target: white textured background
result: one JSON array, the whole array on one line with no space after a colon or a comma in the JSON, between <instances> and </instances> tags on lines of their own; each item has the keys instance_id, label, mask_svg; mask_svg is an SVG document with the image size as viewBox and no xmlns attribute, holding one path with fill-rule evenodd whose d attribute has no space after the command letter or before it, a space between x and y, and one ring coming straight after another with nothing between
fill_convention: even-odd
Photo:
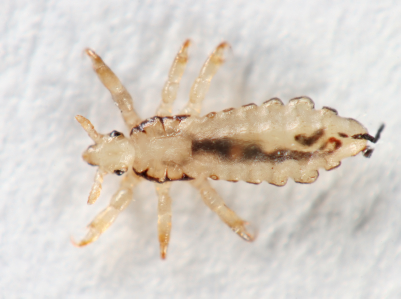
<instances>
[{"instance_id":1,"label":"white textured background","mask_svg":"<svg viewBox=\"0 0 401 299\"><path fill-rule=\"evenodd\" d=\"M1 0L0 9L0 298L333 298L401 298L401 153L401 5L399 1L293 1L141 1L21 1ZM119 76L133 96L137 110L144 118L152 116L160 99L160 91L175 54L186 37L191 39L190 62L183 80L176 111L186 102L190 86L206 57L220 41L227 40L232 46L232 52L214 80L204 106L204 113L254 102L258 104L276 95L286 103L293 96L308 95L315 101L316 107L329 106L337 109L340 115L359 119L373 135L381 123L385 121L386 127L371 159L360 156L343 161L342 167L330 172L321 171L319 180L310 186L290 182L282 189L265 183L258 186L242 183L212 182L229 206L260 229L255 243L246 243L233 233L203 205L199 195L186 183L175 183L173 189L173 230L167 261L160 261L156 227L156 196L152 183L142 183L135 193L135 200L108 231L95 243L79 250L70 244L69 237L78 233L106 204L119 183L116 176L106 176L102 198L93 206L85 205L95 170L83 162L81 154L91 141L73 117L78 113L88 117L101 133L125 129L119 112L91 69L90 61L82 53L85 46L95 49Z\"/></svg>"}]
</instances>

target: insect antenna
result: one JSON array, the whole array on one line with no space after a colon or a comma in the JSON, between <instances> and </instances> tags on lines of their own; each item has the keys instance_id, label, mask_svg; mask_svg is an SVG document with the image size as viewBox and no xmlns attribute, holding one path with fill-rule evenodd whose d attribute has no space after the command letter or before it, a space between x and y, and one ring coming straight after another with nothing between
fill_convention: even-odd
<instances>
[{"instance_id":1,"label":"insect antenna","mask_svg":"<svg viewBox=\"0 0 401 299\"><path fill-rule=\"evenodd\" d=\"M88 134L91 139L96 143L101 140L101 136L103 136L97 132L94 127L89 120L84 117L80 115L78 115L74 118L80 123L83 128Z\"/></svg>"},{"instance_id":2,"label":"insect antenna","mask_svg":"<svg viewBox=\"0 0 401 299\"><path fill-rule=\"evenodd\" d=\"M90 192L88 200L88 204L90 205L96 202L96 201L100 195L102 187L103 179L107 172L104 171L99 168L96 173L94 183ZM102 134L98 133L95 129L94 127L89 120L82 116L78 115L74 118L80 123L83 128L88 134L91 139L96 143L100 142L102 138Z\"/></svg>"},{"instance_id":3,"label":"insect antenna","mask_svg":"<svg viewBox=\"0 0 401 299\"><path fill-rule=\"evenodd\" d=\"M94 182L88 198L88 205L94 204L99 197L101 192L103 180L104 177L107 173L103 171L99 168L96 173Z\"/></svg>"}]
</instances>

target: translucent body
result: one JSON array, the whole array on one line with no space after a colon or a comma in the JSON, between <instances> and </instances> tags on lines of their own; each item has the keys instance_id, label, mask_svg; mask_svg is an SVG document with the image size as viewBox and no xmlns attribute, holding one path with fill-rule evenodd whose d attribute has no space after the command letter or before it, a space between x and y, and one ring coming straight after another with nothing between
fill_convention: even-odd
<instances>
[{"instance_id":1,"label":"translucent body","mask_svg":"<svg viewBox=\"0 0 401 299\"><path fill-rule=\"evenodd\" d=\"M367 141L350 137L359 134L363 134L367 132L363 126L355 120L339 117L330 109L314 110L312 100L304 97L291 100L289 104L284 106L279 100L275 99L266 102L259 107L255 105L247 105L240 108L209 114L203 117L191 116L180 121L172 119L153 119L142 124L141 130L134 128L131 138L135 147L136 157L133 167L138 174L146 171L147 176L159 182L167 180L180 180L184 174L188 178L207 177L231 181L243 180L252 183L268 182L275 185L284 185L289 177L300 183L312 183L317 177L319 168L331 169L338 166L343 158L355 155L365 149ZM307 142L299 136L312 139Z\"/></svg>"},{"instance_id":2,"label":"translucent body","mask_svg":"<svg viewBox=\"0 0 401 299\"><path fill-rule=\"evenodd\" d=\"M95 143L84 152L83 157L89 164L99 166L87 203L92 204L99 198L104 175L111 173L124 176L119 189L114 195L109 205L91 222L87 235L75 245L83 246L95 241L115 220L119 213L126 208L132 199L132 190L143 178L155 182L158 199L158 227L161 258L165 258L170 237L172 213L169 192L171 182L177 180L187 180L197 189L206 205L214 212L235 232L245 240L251 241L255 238L246 228L247 223L226 206L223 200L210 185L208 179L235 181L241 180L257 184L265 181L282 187L289 177L300 183L311 183L317 179L319 167L329 170L339 166L342 159L363 152L368 153L367 140L377 140L380 133L374 139L360 123L352 119L339 117L331 107L315 111L313 101L306 97L295 98L285 105L278 99L272 99L259 106L249 104L237 109L227 109L221 112L212 112L205 116L199 116L201 105L214 75L223 62L223 53L229 44L221 43L206 61L192 87L188 103L179 115L171 116L171 110L188 58L187 50L190 42L186 40L175 58L162 92L162 101L154 117L142 121L134 110L132 98L117 77L93 50L86 51L92 60L94 69L102 82L109 91L120 110L130 133L126 136L116 130L105 136L97 132L89 121L82 116L75 117Z\"/></svg>"}]
</instances>

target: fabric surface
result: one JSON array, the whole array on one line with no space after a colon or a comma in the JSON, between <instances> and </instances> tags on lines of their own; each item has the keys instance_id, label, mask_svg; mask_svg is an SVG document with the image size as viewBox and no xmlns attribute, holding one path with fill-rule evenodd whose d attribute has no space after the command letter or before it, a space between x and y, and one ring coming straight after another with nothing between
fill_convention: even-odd
<instances>
[{"instance_id":1,"label":"fabric surface","mask_svg":"<svg viewBox=\"0 0 401 299\"><path fill-rule=\"evenodd\" d=\"M223 1L60 1L3 1L0 5L0 163L0 298L371 298L401 298L401 241L400 146L401 112L401 5L399 1ZM232 232L203 204L199 194L185 182L176 182L172 186L173 210L172 234L166 262L160 260L157 233L157 199L153 183L144 182L135 190L135 200L119 217L113 226L96 242L84 248L74 248L70 242L70 236L79 237L90 220L105 207L118 185L119 176L106 176L101 198L92 207L85 204L96 171L82 160L81 154L92 142L73 117L78 114L90 119L99 132L125 131L123 121L109 94L96 77L83 51L87 46L98 52L119 77L133 96L137 112L144 118L152 117L160 99L161 90L176 52L187 37L191 39L190 57L175 107L177 113L187 100L190 87L207 55L222 41L228 41L232 47L225 64L214 78L203 108L203 114L253 102L259 104L272 97L280 97L285 104L293 97L307 95L313 99L318 110L325 105L337 109L340 115L357 119L374 135L382 122L387 125L371 158L366 160L362 155L344 160L341 167L329 172L321 170L319 179L312 185L300 185L292 181L280 188L264 183L257 186L244 183L211 182L228 205L258 230L258 238L252 243L245 242Z\"/></svg>"}]
</instances>

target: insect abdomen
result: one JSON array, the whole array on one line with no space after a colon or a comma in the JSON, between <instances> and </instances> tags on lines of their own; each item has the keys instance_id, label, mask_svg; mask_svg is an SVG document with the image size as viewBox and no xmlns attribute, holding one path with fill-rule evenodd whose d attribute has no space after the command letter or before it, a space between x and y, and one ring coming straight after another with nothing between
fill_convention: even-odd
<instances>
[{"instance_id":1,"label":"insect abdomen","mask_svg":"<svg viewBox=\"0 0 401 299\"><path fill-rule=\"evenodd\" d=\"M296 182L305 183L311 183L317 179L319 168L331 169L340 165L341 159L355 155L366 147L366 140L357 140L350 137L356 134L361 134L367 130L355 120L340 117L331 109L314 110L312 101L305 97L291 100L289 104L285 106L277 99L270 100L259 107L253 104L244 106L238 109L230 109L215 113L211 113L204 117L193 120L183 133L191 139L191 158L183 168L188 175L195 177L202 175L215 179L234 181L242 180L252 183L258 183L265 181L277 185L284 185L288 178L293 178Z\"/></svg>"}]
</instances>

